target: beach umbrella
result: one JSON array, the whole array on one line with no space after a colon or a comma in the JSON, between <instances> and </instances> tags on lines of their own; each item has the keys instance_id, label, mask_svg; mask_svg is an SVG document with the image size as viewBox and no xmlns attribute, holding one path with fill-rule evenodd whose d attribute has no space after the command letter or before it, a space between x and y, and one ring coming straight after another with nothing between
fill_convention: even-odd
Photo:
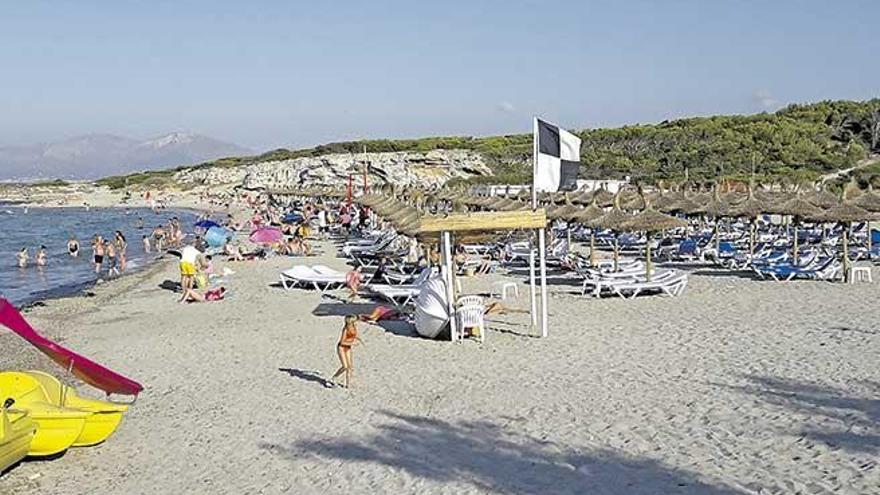
<instances>
[{"instance_id":1,"label":"beach umbrella","mask_svg":"<svg viewBox=\"0 0 880 495\"><path fill-rule=\"evenodd\" d=\"M799 253L798 238L798 229L801 219L806 218L816 218L822 213L821 209L815 206L800 195L796 195L795 197L780 205L768 205L767 210L768 213L791 216L793 220L793 258L795 266L798 262Z\"/></svg>"},{"instance_id":2,"label":"beach umbrella","mask_svg":"<svg viewBox=\"0 0 880 495\"><path fill-rule=\"evenodd\" d=\"M305 218L300 214L295 212L291 212L282 217L282 223L289 224L298 224L302 222Z\"/></svg>"},{"instance_id":3,"label":"beach umbrella","mask_svg":"<svg viewBox=\"0 0 880 495\"><path fill-rule=\"evenodd\" d=\"M767 210L767 205L755 197L753 188L750 184L748 191L748 195L746 199L734 205L731 210L732 216L748 218L750 222L749 229L749 250L750 258L754 256L756 225L756 219Z\"/></svg>"},{"instance_id":4,"label":"beach umbrella","mask_svg":"<svg viewBox=\"0 0 880 495\"><path fill-rule=\"evenodd\" d=\"M598 207L595 202L595 201L585 208L580 209L572 218L572 221L584 224L588 224L605 214L604 210ZM595 228L591 227L590 230L590 263L592 267L597 266L596 250L595 245Z\"/></svg>"},{"instance_id":5,"label":"beach umbrella","mask_svg":"<svg viewBox=\"0 0 880 495\"><path fill-rule=\"evenodd\" d=\"M844 281L848 280L850 265L848 249L848 234L853 222L868 221L877 219L877 214L868 211L852 204L844 203L840 203L835 206L822 212L811 219L811 220L827 222L835 222L843 224L842 241L842 262L844 271L843 276Z\"/></svg>"},{"instance_id":6,"label":"beach umbrella","mask_svg":"<svg viewBox=\"0 0 880 495\"><path fill-rule=\"evenodd\" d=\"M614 270L617 271L619 267L619 252L618 237L617 233L621 230L622 225L632 217L620 208L620 194L615 197L613 208L609 211L601 216L587 223L591 228L608 229L614 231L613 259L614 265Z\"/></svg>"},{"instance_id":7,"label":"beach umbrella","mask_svg":"<svg viewBox=\"0 0 880 495\"><path fill-rule=\"evenodd\" d=\"M213 227L221 227L221 225L214 221L209 219L205 219L199 221L194 224L194 227L198 228L209 229Z\"/></svg>"},{"instance_id":8,"label":"beach umbrella","mask_svg":"<svg viewBox=\"0 0 880 495\"><path fill-rule=\"evenodd\" d=\"M273 227L263 227L252 232L249 237L250 241L255 244L270 244L280 242L284 237L282 232L280 229Z\"/></svg>"},{"instance_id":9,"label":"beach umbrella","mask_svg":"<svg viewBox=\"0 0 880 495\"><path fill-rule=\"evenodd\" d=\"M644 231L648 233L677 228L686 227L687 223L685 220L662 213L657 211L652 208L649 200L645 199L646 208L642 211L624 222L621 227L628 230L637 231ZM652 273L652 265L650 236L648 236L646 244L646 280L650 281Z\"/></svg>"},{"instance_id":10,"label":"beach umbrella","mask_svg":"<svg viewBox=\"0 0 880 495\"><path fill-rule=\"evenodd\" d=\"M871 186L869 184L869 190L849 202L849 203L864 209L870 212L875 213L880 212L880 196L872 190ZM873 241L872 237L871 222L869 219L867 222L867 234L868 232L867 244L868 250L871 251Z\"/></svg>"},{"instance_id":11,"label":"beach umbrella","mask_svg":"<svg viewBox=\"0 0 880 495\"><path fill-rule=\"evenodd\" d=\"M216 248L223 247L232 237L232 232L220 226L216 226L208 229L204 237L205 240L209 247Z\"/></svg>"},{"instance_id":12,"label":"beach umbrella","mask_svg":"<svg viewBox=\"0 0 880 495\"><path fill-rule=\"evenodd\" d=\"M697 208L691 210L690 214L704 214L711 217L715 220L713 230L714 247L717 253L720 248L720 218L727 216L731 213L731 207L729 203L720 197L719 184L715 184L712 191L712 195L708 197L703 197L704 202Z\"/></svg>"},{"instance_id":13,"label":"beach umbrella","mask_svg":"<svg viewBox=\"0 0 880 495\"><path fill-rule=\"evenodd\" d=\"M807 195L806 200L816 206L822 208L831 208L839 204L839 200L837 196L823 189L818 191L815 191Z\"/></svg>"}]
</instances>

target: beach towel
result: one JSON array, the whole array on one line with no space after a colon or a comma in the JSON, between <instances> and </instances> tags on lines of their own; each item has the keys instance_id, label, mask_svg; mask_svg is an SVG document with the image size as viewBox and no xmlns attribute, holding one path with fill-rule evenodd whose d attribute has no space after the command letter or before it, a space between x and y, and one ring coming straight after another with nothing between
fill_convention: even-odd
<instances>
[{"instance_id":1,"label":"beach towel","mask_svg":"<svg viewBox=\"0 0 880 495\"><path fill-rule=\"evenodd\" d=\"M66 370L70 370L77 378L103 391L108 395L113 393L137 396L143 389L143 385L110 370L40 335L30 325L16 308L6 299L0 297L0 323L30 343Z\"/></svg>"}]
</instances>

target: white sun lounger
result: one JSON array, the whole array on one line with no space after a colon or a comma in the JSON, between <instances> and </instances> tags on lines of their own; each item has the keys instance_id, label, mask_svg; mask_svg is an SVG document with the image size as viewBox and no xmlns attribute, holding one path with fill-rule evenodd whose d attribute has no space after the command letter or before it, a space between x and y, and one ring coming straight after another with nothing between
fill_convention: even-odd
<instances>
[{"instance_id":1,"label":"white sun lounger","mask_svg":"<svg viewBox=\"0 0 880 495\"><path fill-rule=\"evenodd\" d=\"M299 265L287 270L283 271L280 275L281 282L283 287L288 290L297 287L311 287L322 292L345 284L345 274L337 272L333 273L318 273L313 268L301 265Z\"/></svg>"}]
</instances>

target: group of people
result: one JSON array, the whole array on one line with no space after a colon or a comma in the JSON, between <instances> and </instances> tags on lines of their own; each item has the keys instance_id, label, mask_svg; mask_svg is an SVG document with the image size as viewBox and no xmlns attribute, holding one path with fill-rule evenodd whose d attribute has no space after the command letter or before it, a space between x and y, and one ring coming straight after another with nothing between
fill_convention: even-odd
<instances>
[{"instance_id":1,"label":"group of people","mask_svg":"<svg viewBox=\"0 0 880 495\"><path fill-rule=\"evenodd\" d=\"M35 256L34 262L37 267L43 267L47 265L48 261L46 250L46 246L42 245L38 249ZM21 268L27 268L30 263L30 255L27 247L23 247L17 255L17 265Z\"/></svg>"},{"instance_id":2,"label":"group of people","mask_svg":"<svg viewBox=\"0 0 880 495\"><path fill-rule=\"evenodd\" d=\"M182 247L185 236L178 217L175 216L170 219L167 225L157 225L152 231L150 236L144 235L142 239L144 246L144 250L148 253L154 250L160 252L166 249Z\"/></svg>"},{"instance_id":3,"label":"group of people","mask_svg":"<svg viewBox=\"0 0 880 495\"><path fill-rule=\"evenodd\" d=\"M106 263L107 273L109 277L120 275L126 269L127 263L127 250L128 246L127 239L121 231L115 231L113 239L106 239L102 236L97 234L93 237L91 245L95 273L100 274ZM78 257L80 249L79 243L75 238L71 238L68 244L68 252L73 257Z\"/></svg>"}]
</instances>

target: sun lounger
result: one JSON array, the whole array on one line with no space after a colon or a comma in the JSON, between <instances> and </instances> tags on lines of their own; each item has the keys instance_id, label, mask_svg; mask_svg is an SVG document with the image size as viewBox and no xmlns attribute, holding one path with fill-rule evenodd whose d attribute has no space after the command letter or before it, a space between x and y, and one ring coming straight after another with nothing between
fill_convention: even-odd
<instances>
[{"instance_id":1,"label":"sun lounger","mask_svg":"<svg viewBox=\"0 0 880 495\"><path fill-rule=\"evenodd\" d=\"M322 292L345 284L345 274L333 271L333 273L319 273L312 268L303 265L299 265L284 271L280 275L281 282L283 287L288 290L297 287L311 287Z\"/></svg>"}]
</instances>

